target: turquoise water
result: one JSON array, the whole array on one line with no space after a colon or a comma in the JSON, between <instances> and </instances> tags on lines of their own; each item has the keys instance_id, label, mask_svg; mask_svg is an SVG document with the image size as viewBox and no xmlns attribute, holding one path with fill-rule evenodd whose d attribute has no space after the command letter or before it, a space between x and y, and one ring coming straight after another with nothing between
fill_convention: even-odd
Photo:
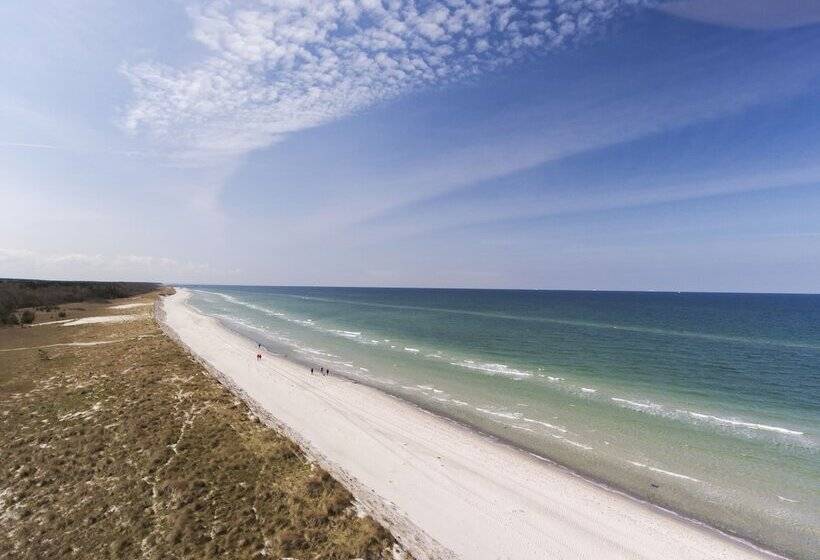
<instances>
[{"instance_id":1,"label":"turquoise water","mask_svg":"<svg viewBox=\"0 0 820 560\"><path fill-rule=\"evenodd\" d=\"M371 385L462 422L585 475L790 556L811 559L820 547L820 457L820 296L469 290L239 287L195 286L190 304L277 352L308 365L329 367L333 372Z\"/></svg>"}]
</instances>

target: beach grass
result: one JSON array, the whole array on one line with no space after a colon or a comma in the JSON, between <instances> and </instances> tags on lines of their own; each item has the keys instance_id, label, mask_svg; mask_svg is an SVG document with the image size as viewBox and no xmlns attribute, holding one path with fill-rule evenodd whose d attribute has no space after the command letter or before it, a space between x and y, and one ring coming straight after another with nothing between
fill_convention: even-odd
<instances>
[{"instance_id":1,"label":"beach grass","mask_svg":"<svg viewBox=\"0 0 820 560\"><path fill-rule=\"evenodd\" d=\"M158 292L123 301L63 305L37 316L37 322L86 317L131 315L130 320L119 322L56 323L41 326L0 328L0 495L0 558L102 558L113 557L176 558L393 558L394 539L372 518L357 513L351 494L325 471L308 461L295 443L260 423L246 407L156 326L151 305L111 310L112 304L153 304Z\"/></svg>"}]
</instances>

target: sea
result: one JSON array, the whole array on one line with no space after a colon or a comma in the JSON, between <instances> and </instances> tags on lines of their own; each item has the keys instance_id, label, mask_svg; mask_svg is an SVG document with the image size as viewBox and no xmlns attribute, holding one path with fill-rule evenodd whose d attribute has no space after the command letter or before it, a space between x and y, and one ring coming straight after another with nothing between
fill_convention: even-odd
<instances>
[{"instance_id":1,"label":"sea","mask_svg":"<svg viewBox=\"0 0 820 560\"><path fill-rule=\"evenodd\" d=\"M818 558L820 538L820 296L814 295L301 287L190 286L192 307L290 360L372 386L479 431L589 479L789 557Z\"/></svg>"}]
</instances>

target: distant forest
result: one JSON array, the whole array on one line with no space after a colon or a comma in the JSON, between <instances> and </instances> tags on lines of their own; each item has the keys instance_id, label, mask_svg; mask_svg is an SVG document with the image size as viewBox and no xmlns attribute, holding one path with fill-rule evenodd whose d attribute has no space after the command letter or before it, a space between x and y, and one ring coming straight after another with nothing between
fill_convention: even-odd
<instances>
[{"instance_id":1,"label":"distant forest","mask_svg":"<svg viewBox=\"0 0 820 560\"><path fill-rule=\"evenodd\" d=\"M0 324L17 324L20 320L15 311L19 309L28 308L50 307L65 303L70 303L91 300L105 300L132 296L149 292L160 287L155 283L56 281L4 279L0 279Z\"/></svg>"}]
</instances>

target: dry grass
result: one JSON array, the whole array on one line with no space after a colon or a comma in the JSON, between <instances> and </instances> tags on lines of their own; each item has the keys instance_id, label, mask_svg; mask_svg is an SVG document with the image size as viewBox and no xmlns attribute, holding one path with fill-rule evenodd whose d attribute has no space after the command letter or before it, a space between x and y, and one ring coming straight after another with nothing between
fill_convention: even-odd
<instances>
[{"instance_id":1,"label":"dry grass","mask_svg":"<svg viewBox=\"0 0 820 560\"><path fill-rule=\"evenodd\" d=\"M152 319L124 323L75 326L47 325L33 328L5 327L0 332L0 558L221 558L288 557L309 559L392 558L393 538L372 519L355 515L349 492L324 471L306 461L296 444L258 423L243 405L161 332ZM63 306L69 318L119 313L100 303ZM87 341L112 342L96 346L52 346ZM128 301L151 301L155 294ZM38 321L51 319L38 314Z\"/></svg>"}]
</instances>

